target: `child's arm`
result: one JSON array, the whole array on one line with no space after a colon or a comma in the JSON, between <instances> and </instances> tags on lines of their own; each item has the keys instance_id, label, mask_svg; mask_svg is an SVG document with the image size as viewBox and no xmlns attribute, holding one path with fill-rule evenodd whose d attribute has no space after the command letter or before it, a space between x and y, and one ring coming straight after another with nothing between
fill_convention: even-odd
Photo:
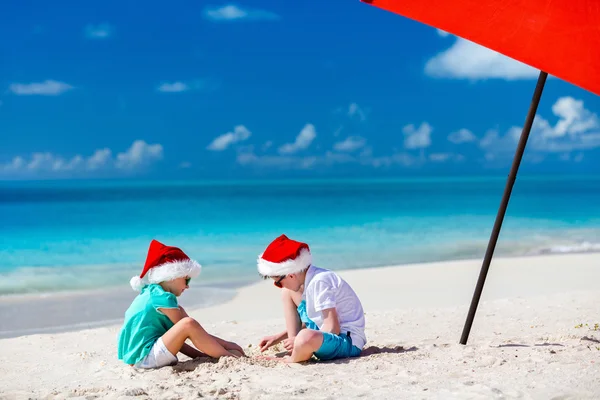
<instances>
[{"instance_id":1,"label":"child's arm","mask_svg":"<svg viewBox=\"0 0 600 400\"><path fill-rule=\"evenodd\" d=\"M323 319L323 324L321 330L325 332L336 334L340 334L340 326L338 317L337 312L335 308L330 308L322 311Z\"/></svg>"},{"instance_id":2,"label":"child's arm","mask_svg":"<svg viewBox=\"0 0 600 400\"><path fill-rule=\"evenodd\" d=\"M179 308L158 308L158 312L159 311L165 315L175 324L185 317L187 317L187 313L179 306Z\"/></svg>"},{"instance_id":3,"label":"child's arm","mask_svg":"<svg viewBox=\"0 0 600 400\"><path fill-rule=\"evenodd\" d=\"M243 354L245 354L244 350L240 346L233 342L225 340L213 335L209 335L211 336L222 346L226 349L229 350L236 350Z\"/></svg>"},{"instance_id":4,"label":"child's arm","mask_svg":"<svg viewBox=\"0 0 600 400\"><path fill-rule=\"evenodd\" d=\"M288 335L287 330L281 332L271 336L267 336L263 338L259 344L260 350L262 352L263 352L272 346L273 346L279 343L283 340L288 338Z\"/></svg>"},{"instance_id":5,"label":"child's arm","mask_svg":"<svg viewBox=\"0 0 600 400\"><path fill-rule=\"evenodd\" d=\"M182 306L179 306L179 308L183 314L185 316L183 317L187 317L189 316L185 310Z\"/></svg>"}]
</instances>

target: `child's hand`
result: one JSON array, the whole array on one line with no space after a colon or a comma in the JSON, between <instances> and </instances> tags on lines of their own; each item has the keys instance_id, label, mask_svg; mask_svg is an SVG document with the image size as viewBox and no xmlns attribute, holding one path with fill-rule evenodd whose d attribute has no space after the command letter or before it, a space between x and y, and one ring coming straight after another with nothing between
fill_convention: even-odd
<instances>
[{"instance_id":1,"label":"child's hand","mask_svg":"<svg viewBox=\"0 0 600 400\"><path fill-rule=\"evenodd\" d=\"M284 348L289 352L292 352L294 345L295 340L295 336L293 337L291 337L284 340L283 343Z\"/></svg>"},{"instance_id":2,"label":"child's hand","mask_svg":"<svg viewBox=\"0 0 600 400\"><path fill-rule=\"evenodd\" d=\"M277 335L272 335L274 336L267 336L263 338L259 344L260 350L262 352L266 351L267 349L276 344L278 339Z\"/></svg>"},{"instance_id":3,"label":"child's hand","mask_svg":"<svg viewBox=\"0 0 600 400\"><path fill-rule=\"evenodd\" d=\"M245 352L244 351L240 346L235 343L227 341L225 344L224 348L227 350L234 350L240 353L241 353L242 356L245 356Z\"/></svg>"},{"instance_id":4,"label":"child's hand","mask_svg":"<svg viewBox=\"0 0 600 400\"><path fill-rule=\"evenodd\" d=\"M236 350L229 350L229 353L233 356L237 358L243 357L247 356L244 353Z\"/></svg>"}]
</instances>

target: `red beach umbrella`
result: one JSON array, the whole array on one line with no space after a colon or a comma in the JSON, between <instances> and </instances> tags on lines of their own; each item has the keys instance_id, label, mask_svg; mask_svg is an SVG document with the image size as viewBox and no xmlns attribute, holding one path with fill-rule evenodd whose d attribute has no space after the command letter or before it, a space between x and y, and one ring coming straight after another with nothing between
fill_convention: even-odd
<instances>
[{"instance_id":1,"label":"red beach umbrella","mask_svg":"<svg viewBox=\"0 0 600 400\"><path fill-rule=\"evenodd\" d=\"M568 1L544 0L360 0L363 2L437 28L493 50L540 70L537 83L517 148L483 262L461 338L460 343L466 345L513 187L548 73L600 96L600 0L574 0Z\"/></svg>"}]
</instances>

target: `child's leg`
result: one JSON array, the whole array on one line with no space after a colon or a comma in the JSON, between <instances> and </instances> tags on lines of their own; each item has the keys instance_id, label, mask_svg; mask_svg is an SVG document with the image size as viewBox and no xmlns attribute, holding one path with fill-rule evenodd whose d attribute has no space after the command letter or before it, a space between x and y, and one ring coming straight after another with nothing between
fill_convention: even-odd
<instances>
[{"instance_id":1,"label":"child's leg","mask_svg":"<svg viewBox=\"0 0 600 400\"><path fill-rule=\"evenodd\" d=\"M217 340L207 333L197 321L187 316L179 321L162 336L163 343L170 352L175 355L179 352L188 338L189 338L197 349L211 357L216 358L223 356L235 356L223 347Z\"/></svg>"},{"instance_id":2,"label":"child's leg","mask_svg":"<svg viewBox=\"0 0 600 400\"><path fill-rule=\"evenodd\" d=\"M305 361L311 358L314 352L316 352L321 346L324 340L323 333L319 331L310 329L304 329L299 332L294 342L294 347L291 356L284 361L289 362L300 362Z\"/></svg>"},{"instance_id":3,"label":"child's leg","mask_svg":"<svg viewBox=\"0 0 600 400\"><path fill-rule=\"evenodd\" d=\"M358 357L361 353L361 349L354 345L349 334L336 334L309 329L303 329L298 335L295 340L292 354L290 358L283 360L287 362L301 362L310 359L312 355L323 361L343 358Z\"/></svg>"},{"instance_id":4,"label":"child's leg","mask_svg":"<svg viewBox=\"0 0 600 400\"><path fill-rule=\"evenodd\" d=\"M298 314L297 307L301 300L302 294L298 292L294 292L290 290L283 288L281 293L283 305L286 328L287 333L289 338L297 336L300 331L302 327L302 323Z\"/></svg>"}]
</instances>

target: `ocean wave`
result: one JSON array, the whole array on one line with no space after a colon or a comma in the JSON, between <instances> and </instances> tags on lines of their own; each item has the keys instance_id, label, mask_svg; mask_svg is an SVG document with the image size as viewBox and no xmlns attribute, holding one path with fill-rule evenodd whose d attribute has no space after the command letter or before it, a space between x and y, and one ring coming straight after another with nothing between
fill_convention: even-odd
<instances>
[{"instance_id":1,"label":"ocean wave","mask_svg":"<svg viewBox=\"0 0 600 400\"><path fill-rule=\"evenodd\" d=\"M579 253L600 252L600 243L595 243L584 241L585 242L570 244L562 244L533 250L529 254L533 255L542 254L560 254Z\"/></svg>"},{"instance_id":2,"label":"ocean wave","mask_svg":"<svg viewBox=\"0 0 600 400\"><path fill-rule=\"evenodd\" d=\"M86 265L62 267L33 267L27 266L19 267L5 271L0 271L0 295L32 294L84 290L89 290L106 287L126 286L130 278L135 274L133 266L120 264L107 264L103 265Z\"/></svg>"},{"instance_id":3,"label":"ocean wave","mask_svg":"<svg viewBox=\"0 0 600 400\"><path fill-rule=\"evenodd\" d=\"M109 264L38 267L26 266L14 268L4 271L0 270L0 296L31 295L41 295L60 292L67 293L86 292L108 288L120 288L131 290L129 283L131 277L140 274L140 267L130 264L117 263ZM223 271L223 261L214 268L203 268L201 276L193 286L209 285L215 288L235 288L246 284L257 274L245 273L234 265L227 265Z\"/></svg>"}]
</instances>

